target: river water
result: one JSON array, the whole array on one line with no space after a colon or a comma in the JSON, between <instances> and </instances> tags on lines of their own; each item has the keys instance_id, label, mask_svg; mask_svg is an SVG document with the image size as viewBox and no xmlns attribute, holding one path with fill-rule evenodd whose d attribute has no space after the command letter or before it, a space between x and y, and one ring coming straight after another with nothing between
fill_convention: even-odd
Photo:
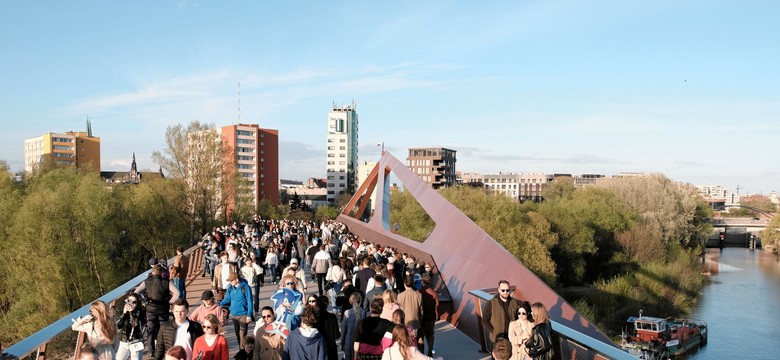
<instances>
[{"instance_id":1,"label":"river water","mask_svg":"<svg viewBox=\"0 0 780 360\"><path fill-rule=\"evenodd\" d=\"M693 360L716 359L780 359L780 261L777 256L762 250L753 251L742 248L725 248L721 254L718 249L708 249L706 265L712 272L710 284L704 286L698 305L689 317L707 321L709 331L708 344L687 358Z\"/></svg>"}]
</instances>

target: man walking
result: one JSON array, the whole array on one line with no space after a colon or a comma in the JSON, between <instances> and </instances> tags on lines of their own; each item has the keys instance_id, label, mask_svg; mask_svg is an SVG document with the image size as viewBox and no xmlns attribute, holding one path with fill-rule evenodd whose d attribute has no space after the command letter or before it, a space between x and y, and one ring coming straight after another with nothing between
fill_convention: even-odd
<instances>
[{"instance_id":1,"label":"man walking","mask_svg":"<svg viewBox=\"0 0 780 360\"><path fill-rule=\"evenodd\" d=\"M188 275L189 265L189 260L187 256L183 255L184 248L180 246L176 248L176 256L170 269L170 276L173 283L175 287L179 290L180 298L186 299L186 288L185 283Z\"/></svg>"},{"instance_id":2,"label":"man walking","mask_svg":"<svg viewBox=\"0 0 780 360\"><path fill-rule=\"evenodd\" d=\"M193 357L192 351L193 345L196 339L204 334L204 332L200 324L193 321L189 321L187 317L188 311L188 303L184 300L180 299L173 302L173 313L174 317L170 322L163 323L156 337L157 341L157 346L155 352L149 354L154 354L154 358L158 360L163 360L168 349L174 346L179 345L183 347L187 354L187 360L191 360Z\"/></svg>"},{"instance_id":3,"label":"man walking","mask_svg":"<svg viewBox=\"0 0 780 360\"><path fill-rule=\"evenodd\" d=\"M330 254L326 250L325 245L320 245L319 250L315 255L312 262L312 273L316 274L317 281L319 294L321 297L323 294L325 278L327 274L329 268L332 266Z\"/></svg>"},{"instance_id":4,"label":"man walking","mask_svg":"<svg viewBox=\"0 0 780 360\"><path fill-rule=\"evenodd\" d=\"M414 335L421 327L421 323L423 316L422 295L412 287L414 281L412 276L407 276L404 280L405 290L398 295L398 302L405 314L406 325L412 329Z\"/></svg>"},{"instance_id":5,"label":"man walking","mask_svg":"<svg viewBox=\"0 0 780 360\"><path fill-rule=\"evenodd\" d=\"M508 339L508 330L509 324L514 318L513 314L516 314L520 306L519 300L510 297L511 289L509 282L505 280L500 280L498 286L498 294L484 305L482 311L482 325L487 329L490 334L490 343L491 349L498 336L502 336Z\"/></svg>"}]
</instances>

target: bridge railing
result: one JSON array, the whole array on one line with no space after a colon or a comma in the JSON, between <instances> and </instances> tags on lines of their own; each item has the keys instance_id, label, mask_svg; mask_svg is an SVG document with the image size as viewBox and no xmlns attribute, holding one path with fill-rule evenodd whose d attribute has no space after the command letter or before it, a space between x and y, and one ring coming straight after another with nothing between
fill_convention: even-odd
<instances>
[{"instance_id":1,"label":"bridge railing","mask_svg":"<svg viewBox=\"0 0 780 360\"><path fill-rule=\"evenodd\" d=\"M65 351L64 347L73 346L72 352L68 350L73 356L65 356L61 358L72 358L76 356L83 341L83 332L76 333L71 330L71 326L76 318L89 314L91 302L58 320L15 344L3 350L4 354L15 356L21 359L35 353L35 359L42 360L46 358L48 344L57 338L57 342L62 343L58 352ZM97 299L110 305L136 287L147 278L151 270L151 268L110 291ZM190 257L189 270L190 278L201 266L203 253L198 244L183 252ZM172 264L173 259L169 259L167 264Z\"/></svg>"},{"instance_id":2,"label":"bridge railing","mask_svg":"<svg viewBox=\"0 0 780 360\"><path fill-rule=\"evenodd\" d=\"M636 358L628 353L620 349L613 344L609 344L584 334L554 321L551 321L553 333L553 341L556 350L555 355L555 359L602 359L635 360ZM491 293L489 289L482 289L469 291L477 300L477 316L479 325L480 341L481 348L483 352L488 352L487 344L490 341L487 333L481 325L482 319L482 309L484 304L492 299L495 295L495 288Z\"/></svg>"}]
</instances>

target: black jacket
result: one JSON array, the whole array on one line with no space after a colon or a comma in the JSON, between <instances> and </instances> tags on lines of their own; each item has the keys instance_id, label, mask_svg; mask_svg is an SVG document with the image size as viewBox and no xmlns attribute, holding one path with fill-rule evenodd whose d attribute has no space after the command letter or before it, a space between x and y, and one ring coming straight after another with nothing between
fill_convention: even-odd
<instances>
[{"instance_id":1,"label":"black jacket","mask_svg":"<svg viewBox=\"0 0 780 360\"><path fill-rule=\"evenodd\" d=\"M144 332L146 329L146 315L144 309L128 312L124 312L116 324L119 331L120 341L129 342L136 340L143 340L145 336Z\"/></svg>"},{"instance_id":2,"label":"black jacket","mask_svg":"<svg viewBox=\"0 0 780 360\"><path fill-rule=\"evenodd\" d=\"M320 334L322 334L326 348L328 360L338 360L338 352L336 340L341 338L337 316L329 312L325 309L320 309L320 314L316 327Z\"/></svg>"},{"instance_id":3,"label":"black jacket","mask_svg":"<svg viewBox=\"0 0 780 360\"><path fill-rule=\"evenodd\" d=\"M175 344L178 326L173 318L169 321L161 324L156 340L157 340L154 359L163 360L165 356L165 352ZM193 346L195 340L204 334L204 332L200 324L190 320L187 331L190 336L190 345Z\"/></svg>"}]
</instances>

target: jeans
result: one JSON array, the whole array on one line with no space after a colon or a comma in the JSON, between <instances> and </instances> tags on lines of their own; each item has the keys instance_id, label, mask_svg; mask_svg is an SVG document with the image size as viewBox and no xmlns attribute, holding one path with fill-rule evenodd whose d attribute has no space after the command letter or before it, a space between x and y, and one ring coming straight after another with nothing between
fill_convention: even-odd
<instances>
[{"instance_id":1,"label":"jeans","mask_svg":"<svg viewBox=\"0 0 780 360\"><path fill-rule=\"evenodd\" d=\"M269 264L271 265L268 265L268 268L271 279L271 281L275 283L277 274L276 275L277 265L273 264Z\"/></svg>"},{"instance_id":2,"label":"jeans","mask_svg":"<svg viewBox=\"0 0 780 360\"><path fill-rule=\"evenodd\" d=\"M143 354L143 350L137 351L132 351L128 348L130 343L122 341L120 340L118 348L116 352L116 360L142 360ZM135 341L140 341L139 339Z\"/></svg>"},{"instance_id":3,"label":"jeans","mask_svg":"<svg viewBox=\"0 0 780 360\"><path fill-rule=\"evenodd\" d=\"M335 282L330 290L328 290L328 293L330 304L333 309L337 309L340 310L340 309L336 304L336 298L339 291L340 293L343 284L339 282Z\"/></svg>"},{"instance_id":4,"label":"jeans","mask_svg":"<svg viewBox=\"0 0 780 360\"><path fill-rule=\"evenodd\" d=\"M180 299L186 299L186 290L185 279L183 278L174 277L173 279L172 277L172 281L175 287L176 287L180 294Z\"/></svg>"}]
</instances>

